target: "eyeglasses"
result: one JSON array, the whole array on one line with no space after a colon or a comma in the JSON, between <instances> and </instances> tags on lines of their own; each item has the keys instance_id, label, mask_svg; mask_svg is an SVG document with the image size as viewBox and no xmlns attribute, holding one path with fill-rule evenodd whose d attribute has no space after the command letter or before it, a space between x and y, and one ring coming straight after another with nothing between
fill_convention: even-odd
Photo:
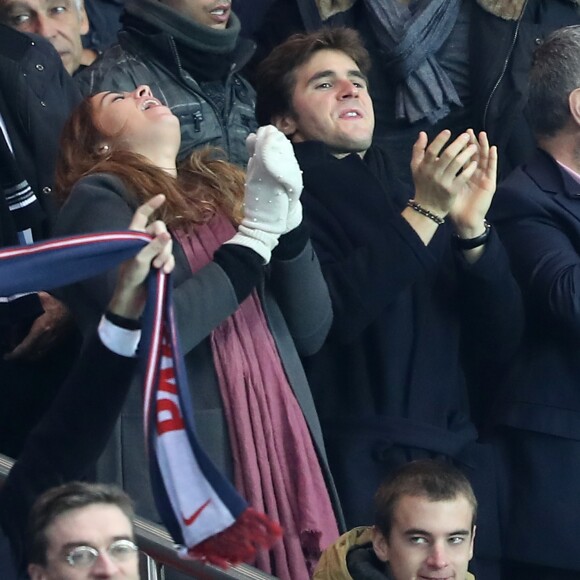
<instances>
[{"instance_id":1,"label":"eyeglasses","mask_svg":"<svg viewBox=\"0 0 580 580\"><path fill-rule=\"evenodd\" d=\"M74 548L66 555L66 560L70 566L78 568L86 568L91 567L95 563L101 552L92 546L81 545ZM113 561L118 562L122 562L130 560L138 550L137 546L133 541L126 539L121 539L113 542L106 548L106 552Z\"/></svg>"}]
</instances>

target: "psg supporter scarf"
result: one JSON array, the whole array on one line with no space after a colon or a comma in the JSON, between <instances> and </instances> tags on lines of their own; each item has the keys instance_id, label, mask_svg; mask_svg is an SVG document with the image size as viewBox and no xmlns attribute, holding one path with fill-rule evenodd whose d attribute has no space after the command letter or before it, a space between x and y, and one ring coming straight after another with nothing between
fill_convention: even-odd
<instances>
[{"instance_id":1,"label":"psg supporter scarf","mask_svg":"<svg viewBox=\"0 0 580 580\"><path fill-rule=\"evenodd\" d=\"M265 516L249 507L232 486L218 471L201 448L196 438L191 403L173 313L170 276L156 270L149 278L148 301L143 320L143 337L139 349L143 364L145 435L147 442L152 484L157 507L164 523L181 549L179 554L223 566L252 560L257 549L268 549L281 535L281 528ZM136 254L151 238L148 234L126 231L78 236L0 250L0 295L48 290L94 276L112 268Z\"/></svg>"}]
</instances>

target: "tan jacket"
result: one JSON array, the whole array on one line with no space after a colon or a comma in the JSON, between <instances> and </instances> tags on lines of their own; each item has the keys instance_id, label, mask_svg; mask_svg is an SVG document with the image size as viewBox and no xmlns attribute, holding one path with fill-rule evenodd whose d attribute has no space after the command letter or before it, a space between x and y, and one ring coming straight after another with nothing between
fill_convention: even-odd
<instances>
[{"instance_id":1,"label":"tan jacket","mask_svg":"<svg viewBox=\"0 0 580 580\"><path fill-rule=\"evenodd\" d=\"M346 554L355 546L372 543L372 534L371 527L356 527L340 536L337 541L326 549L323 553L317 566L313 576L313 580L353 580L346 565ZM475 576L468 572L466 580L475 580Z\"/></svg>"}]
</instances>

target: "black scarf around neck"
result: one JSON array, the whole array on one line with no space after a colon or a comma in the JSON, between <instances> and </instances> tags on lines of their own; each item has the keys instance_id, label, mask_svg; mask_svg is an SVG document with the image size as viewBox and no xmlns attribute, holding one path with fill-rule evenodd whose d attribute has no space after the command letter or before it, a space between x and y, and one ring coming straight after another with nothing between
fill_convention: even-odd
<instances>
[{"instance_id":1,"label":"black scarf around neck","mask_svg":"<svg viewBox=\"0 0 580 580\"><path fill-rule=\"evenodd\" d=\"M378 559L372 547L372 543L367 544L357 545L349 550L346 556L346 562L348 570L353 580L393 580L386 565Z\"/></svg>"},{"instance_id":2,"label":"black scarf around neck","mask_svg":"<svg viewBox=\"0 0 580 580\"><path fill-rule=\"evenodd\" d=\"M182 67L194 78L201 81L222 79L231 71L241 28L240 21L232 11L227 27L219 30L200 24L176 11L157 0L127 0L122 20L124 28L134 28L141 32L149 34L164 33L171 36L177 48Z\"/></svg>"}]
</instances>

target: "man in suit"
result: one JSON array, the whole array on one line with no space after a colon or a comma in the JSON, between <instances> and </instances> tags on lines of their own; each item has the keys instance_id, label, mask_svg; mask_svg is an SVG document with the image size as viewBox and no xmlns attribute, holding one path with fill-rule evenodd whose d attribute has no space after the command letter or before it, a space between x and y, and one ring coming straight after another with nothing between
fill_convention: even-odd
<instances>
[{"instance_id":1,"label":"man in suit","mask_svg":"<svg viewBox=\"0 0 580 580\"><path fill-rule=\"evenodd\" d=\"M498 427L498 443L510 475L506 499L510 506L505 536L506 557L513 561L508 578L568 579L580 577L580 556L575 539L579 524L576 510L569 507L576 505L580 486L580 388L580 152L580 26L571 26L555 32L537 49L530 77L529 115L540 148L531 160L514 171L499 188L492 210L492 218L509 253L513 269L525 299L527 322L524 345L505 385L495 417Z\"/></svg>"},{"instance_id":2,"label":"man in suit","mask_svg":"<svg viewBox=\"0 0 580 580\"><path fill-rule=\"evenodd\" d=\"M56 212L52 192L60 131L73 106L80 100L80 96L54 48L45 39L26 35L0 24L0 246L28 244L49 237ZM0 406L0 452L14 457L19 453L23 440L68 372L76 354L78 341L74 335L71 316L62 302L46 291L36 294L0 298L0 374L2 378L0 391L4 403Z\"/></svg>"}]
</instances>

